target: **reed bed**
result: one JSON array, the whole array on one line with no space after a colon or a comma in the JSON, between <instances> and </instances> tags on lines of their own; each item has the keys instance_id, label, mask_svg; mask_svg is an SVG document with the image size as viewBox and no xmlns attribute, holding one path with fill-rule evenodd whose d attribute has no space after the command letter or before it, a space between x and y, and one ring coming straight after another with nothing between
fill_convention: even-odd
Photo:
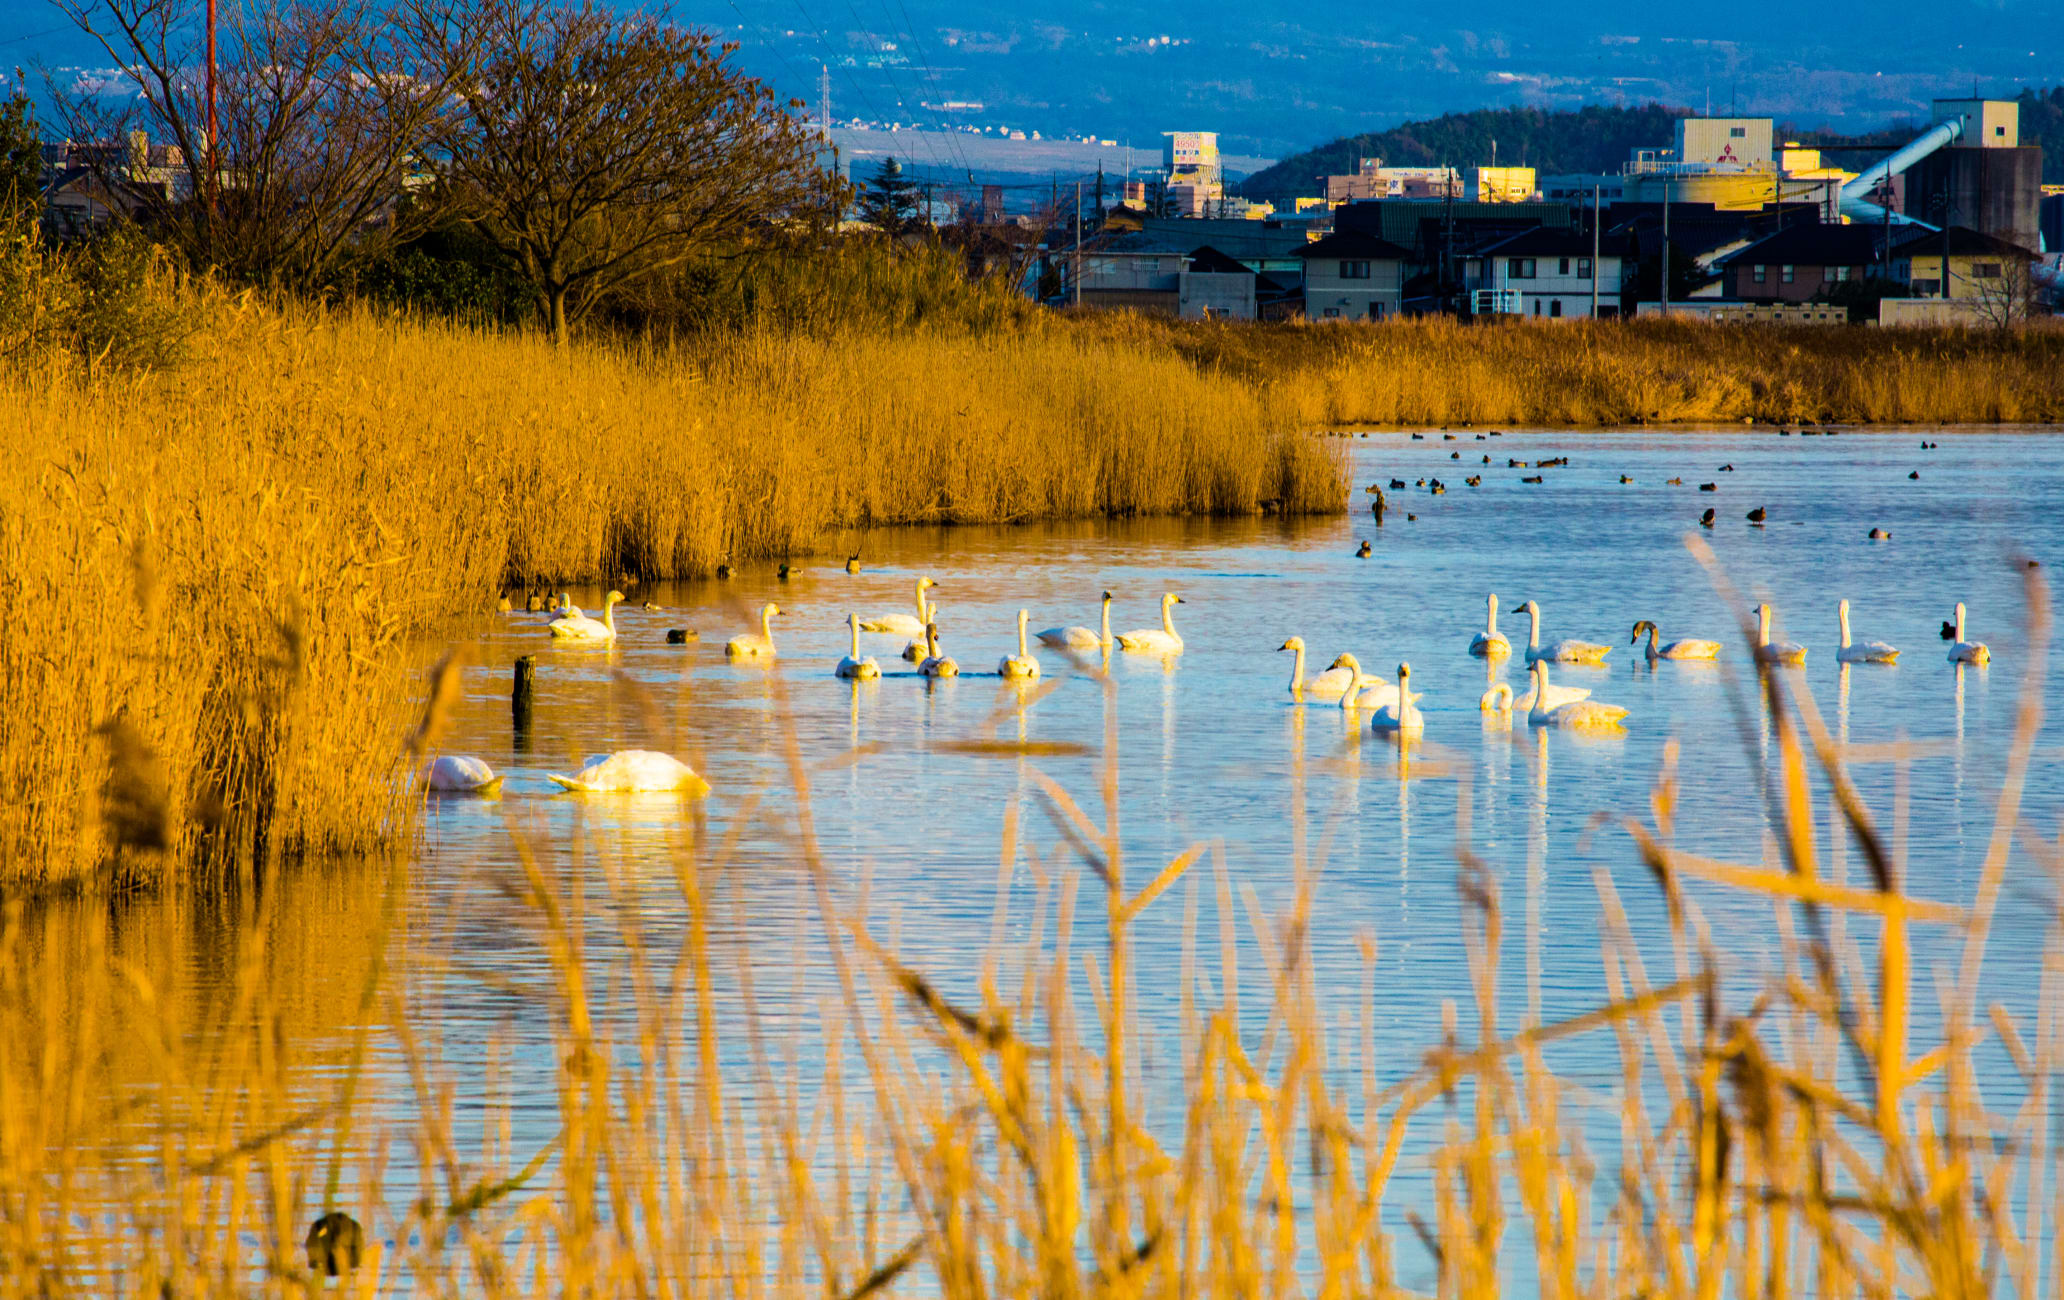
<instances>
[{"instance_id":1,"label":"reed bed","mask_svg":"<svg viewBox=\"0 0 2064 1300\"><path fill-rule=\"evenodd\" d=\"M1990 848L1973 897L1932 899L1905 889L1898 854L1812 706L1771 669L1739 685L1744 737L1760 767L1770 860L1723 863L1685 844L1673 760L1658 774L1648 810L1612 820L1628 870L1596 874L1603 978L1592 1010L1553 1024L1511 1012L1499 876L1464 837L1454 848L1470 983L1437 1043L1395 1043L1367 1015L1343 1035L1316 988L1311 946L1325 923L1325 834L1297 819L1297 889L1275 916L1241 892L1208 842L1166 861L1128 862L1119 828L1116 707L1107 707L1095 788L1072 792L1039 770L1039 749L979 735L955 749L1021 767L1037 793L1003 811L995 937L965 968L904 954L870 916L863 883L837 878L817 853L808 769L791 742L787 770L764 791L734 792L753 816L721 838L683 817L671 852L681 937L661 951L626 929L619 964L589 951L614 878L607 859L546 860L523 850L499 920L545 955L543 984L482 972L520 1018L551 1033L557 1134L519 1131L496 1053L477 1074L449 1063L423 979L386 965L410 935L400 872L318 871L216 918L183 901L141 916L72 905L7 916L0 960L0 1294L320 1294L298 1242L316 1213L342 1207L366 1225L368 1252L338 1290L446 1295L1414 1296L2051 1295L2064 1273L2051 1121L2064 994L2047 968L2031 1005L1993 1001L1979 979L1991 920L2015 871L2056 884L2064 854L2020 821L2019 796L2043 717L2048 595L2031 575L2032 637ZM814 1020L754 985L751 953L716 936L759 842L793 863L832 991ZM1151 1045L1137 1010L1142 983L1130 936L1151 909L1185 916L1178 1043ZM1747 988L1706 938L1699 899L1718 889L1769 899L1783 969ZM1912 931L1926 925L1961 936L1962 962L1936 976L1938 1017L1917 1015ZM1615 1043L1623 1069L1615 1086L1558 1077L1557 1050L1582 1035ZM1980 1050L2004 1051L2023 1084L2018 1108L1989 1103L1978 1080ZM1670 902L1668 935L1636 936L1621 895L1659 888ZM1263 1007L1238 1005L1241 924L1266 969ZM199 950L231 972L188 999L180 974ZM375 1057L402 1072L404 1107L370 1102ZM1855 882L1831 871L1838 840L1866 864ZM1008 913L1028 879L1031 916ZM1150 1053L1177 1081L1148 1081ZM422 1172L396 1186L404 1153Z\"/></svg>"},{"instance_id":2,"label":"reed bed","mask_svg":"<svg viewBox=\"0 0 2064 1300\"><path fill-rule=\"evenodd\" d=\"M1304 434L1264 384L1217 382L1172 353L1043 330L989 337L960 330L816 336L755 330L677 347L555 349L541 340L356 310L284 309L190 285L165 285L196 327L175 370L85 373L65 353L17 353L0 365L0 419L11 453L0 473L0 602L26 620L23 634L0 639L0 783L25 795L0 810L0 887L137 883L194 862L241 872L280 854L362 853L408 833L401 769L409 641L530 584L693 577L730 562L808 555L829 531L913 522L987 522L1137 514L1341 511L1348 494L1340 448Z\"/></svg>"},{"instance_id":3,"label":"reed bed","mask_svg":"<svg viewBox=\"0 0 2064 1300\"><path fill-rule=\"evenodd\" d=\"M1361 325L1182 325L1130 316L1089 324L1121 339L1156 338L1215 373L1280 381L1304 427L1490 425L1597 427L1633 424L1800 423L2052 423L2064 418L2064 329L2039 325L2014 330L1831 328L1715 325L1688 321L1471 326L1440 318Z\"/></svg>"}]
</instances>

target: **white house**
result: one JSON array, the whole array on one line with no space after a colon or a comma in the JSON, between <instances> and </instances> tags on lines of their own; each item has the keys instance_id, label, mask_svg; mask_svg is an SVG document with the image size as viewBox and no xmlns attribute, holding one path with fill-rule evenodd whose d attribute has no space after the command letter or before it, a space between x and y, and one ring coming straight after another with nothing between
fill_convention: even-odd
<instances>
[{"instance_id":1,"label":"white house","mask_svg":"<svg viewBox=\"0 0 2064 1300\"><path fill-rule=\"evenodd\" d=\"M1304 263L1304 309L1307 320L1386 320L1401 312L1406 263L1412 259L1408 250L1371 235L1358 232L1335 232L1297 250Z\"/></svg>"},{"instance_id":2,"label":"white house","mask_svg":"<svg viewBox=\"0 0 2064 1300\"><path fill-rule=\"evenodd\" d=\"M1631 269L1615 241L1601 243L1595 257L1591 235L1573 230L1534 228L1476 248L1464 261L1463 276L1475 314L1519 315L1531 319L1588 318L1592 313L1594 287L1599 318L1618 316L1623 277Z\"/></svg>"}]
</instances>

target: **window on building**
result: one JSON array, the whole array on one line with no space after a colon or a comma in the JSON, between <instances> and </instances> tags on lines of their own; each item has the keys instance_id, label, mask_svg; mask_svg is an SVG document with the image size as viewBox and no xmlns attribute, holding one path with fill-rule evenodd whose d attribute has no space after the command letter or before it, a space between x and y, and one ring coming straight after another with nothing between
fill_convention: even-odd
<instances>
[{"instance_id":1,"label":"window on building","mask_svg":"<svg viewBox=\"0 0 2064 1300\"><path fill-rule=\"evenodd\" d=\"M1781 282L1788 284L1794 283L1796 279L1796 267L1788 264L1781 266L1780 272Z\"/></svg>"},{"instance_id":2,"label":"window on building","mask_svg":"<svg viewBox=\"0 0 2064 1300\"><path fill-rule=\"evenodd\" d=\"M1536 261L1532 258L1521 258L1515 257L1508 259L1507 268L1508 277L1514 279L1532 279L1536 277Z\"/></svg>"},{"instance_id":3,"label":"window on building","mask_svg":"<svg viewBox=\"0 0 2064 1300\"><path fill-rule=\"evenodd\" d=\"M1549 307L1549 316L1557 318L1562 317L1562 303L1559 298L1551 300Z\"/></svg>"},{"instance_id":4,"label":"window on building","mask_svg":"<svg viewBox=\"0 0 2064 1300\"><path fill-rule=\"evenodd\" d=\"M1730 138L1742 139L1746 137L1746 128L1738 126L1730 128Z\"/></svg>"},{"instance_id":5,"label":"window on building","mask_svg":"<svg viewBox=\"0 0 2064 1300\"><path fill-rule=\"evenodd\" d=\"M1349 261L1343 260L1340 264L1340 279L1371 279L1371 263L1366 260Z\"/></svg>"},{"instance_id":6,"label":"window on building","mask_svg":"<svg viewBox=\"0 0 2064 1300\"><path fill-rule=\"evenodd\" d=\"M1972 277L1978 279L1998 279L2001 275L2001 264L1994 262L1980 262L1972 264L1971 273Z\"/></svg>"},{"instance_id":7,"label":"window on building","mask_svg":"<svg viewBox=\"0 0 2064 1300\"><path fill-rule=\"evenodd\" d=\"M1532 303L1532 314L1538 317L1541 313L1542 305L1540 299L1535 299Z\"/></svg>"},{"instance_id":8,"label":"window on building","mask_svg":"<svg viewBox=\"0 0 2064 1300\"><path fill-rule=\"evenodd\" d=\"M1577 263L1577 277L1581 279L1592 279L1594 274L1592 259L1588 258L1578 258Z\"/></svg>"},{"instance_id":9,"label":"window on building","mask_svg":"<svg viewBox=\"0 0 2064 1300\"><path fill-rule=\"evenodd\" d=\"M1910 291L1917 296L1934 296L1939 290L1939 280L1935 278L1915 278L1910 281Z\"/></svg>"},{"instance_id":10,"label":"window on building","mask_svg":"<svg viewBox=\"0 0 2064 1300\"><path fill-rule=\"evenodd\" d=\"M1756 264L1751 267L1752 281L1759 284L1767 282L1767 267L1762 264Z\"/></svg>"},{"instance_id":11,"label":"window on building","mask_svg":"<svg viewBox=\"0 0 2064 1300\"><path fill-rule=\"evenodd\" d=\"M1847 280L1850 276L1851 267L1843 266L1832 266L1827 269L1827 279L1831 282L1841 282Z\"/></svg>"},{"instance_id":12,"label":"window on building","mask_svg":"<svg viewBox=\"0 0 2064 1300\"><path fill-rule=\"evenodd\" d=\"M1383 319L1384 315L1384 309L1383 304L1376 302L1370 302L1368 310L1370 319L1374 321L1379 321Z\"/></svg>"},{"instance_id":13,"label":"window on building","mask_svg":"<svg viewBox=\"0 0 2064 1300\"><path fill-rule=\"evenodd\" d=\"M1571 259L1565 257L1559 260L1558 270L1557 275L1567 277L1570 273Z\"/></svg>"},{"instance_id":14,"label":"window on building","mask_svg":"<svg viewBox=\"0 0 2064 1300\"><path fill-rule=\"evenodd\" d=\"M1330 318L1337 318L1340 314L1338 307L1329 307L1324 310L1324 316Z\"/></svg>"}]
</instances>

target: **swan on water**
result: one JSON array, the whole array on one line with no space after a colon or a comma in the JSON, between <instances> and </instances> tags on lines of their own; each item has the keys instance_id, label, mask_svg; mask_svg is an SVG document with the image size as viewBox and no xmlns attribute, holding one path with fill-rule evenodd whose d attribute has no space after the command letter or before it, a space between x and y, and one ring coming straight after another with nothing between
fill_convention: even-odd
<instances>
[{"instance_id":1,"label":"swan on water","mask_svg":"<svg viewBox=\"0 0 2064 1300\"><path fill-rule=\"evenodd\" d=\"M1121 649L1131 652L1179 655L1184 651L1184 641L1175 631L1172 620L1172 608L1175 603L1186 603L1180 595L1170 592L1164 594L1161 600L1162 626L1158 631L1153 629L1137 630L1121 634L1116 638Z\"/></svg>"},{"instance_id":2,"label":"swan on water","mask_svg":"<svg viewBox=\"0 0 2064 1300\"><path fill-rule=\"evenodd\" d=\"M1953 643L1949 648L1948 659L1953 662L1981 665L1990 664L1990 651L1986 644L1966 641L1965 636L1966 609L1963 603L1959 601L1955 606L1953 628Z\"/></svg>"},{"instance_id":3,"label":"swan on water","mask_svg":"<svg viewBox=\"0 0 2064 1300\"><path fill-rule=\"evenodd\" d=\"M680 792L699 796L708 793L709 784L691 768L667 753L641 750L626 750L593 758L573 777L548 773L548 779L570 791L590 793Z\"/></svg>"},{"instance_id":4,"label":"swan on water","mask_svg":"<svg viewBox=\"0 0 2064 1300\"><path fill-rule=\"evenodd\" d=\"M1498 598L1494 592L1487 596L1487 616L1485 628L1473 637L1469 647L1469 653L1476 656L1493 658L1509 655L1511 648L1509 641L1497 628Z\"/></svg>"},{"instance_id":5,"label":"swan on water","mask_svg":"<svg viewBox=\"0 0 2064 1300\"><path fill-rule=\"evenodd\" d=\"M762 608L760 621L761 629L758 635L746 634L733 638L725 644L725 655L731 659L770 659L775 657L775 647L771 632L771 618L782 613L777 605L770 602Z\"/></svg>"},{"instance_id":6,"label":"swan on water","mask_svg":"<svg viewBox=\"0 0 2064 1300\"><path fill-rule=\"evenodd\" d=\"M1808 653L1808 647L1796 643L1786 642L1771 642L1770 635L1772 616L1771 606L1766 602L1757 606L1758 622L1757 658L1762 662L1789 665L1802 665Z\"/></svg>"},{"instance_id":7,"label":"swan on water","mask_svg":"<svg viewBox=\"0 0 2064 1300\"><path fill-rule=\"evenodd\" d=\"M1718 641L1702 639L1682 639L1660 644L1658 627L1652 620L1640 620L1633 625L1630 645L1637 641L1645 630L1649 636L1645 653L1646 659L1651 662L1662 660L1714 660L1719 654L1723 646Z\"/></svg>"},{"instance_id":8,"label":"swan on water","mask_svg":"<svg viewBox=\"0 0 2064 1300\"><path fill-rule=\"evenodd\" d=\"M1037 640L1043 644L1056 649L1089 651L1108 648L1112 643L1110 628L1110 608L1113 598L1109 590L1102 592L1101 631L1078 625L1044 629L1035 634Z\"/></svg>"},{"instance_id":9,"label":"swan on water","mask_svg":"<svg viewBox=\"0 0 2064 1300\"><path fill-rule=\"evenodd\" d=\"M1885 642L1852 643L1850 623L1850 602L1845 598L1838 601L1838 617L1840 632L1840 646L1837 657L1839 663L1869 663L1894 664L1901 652L1895 647Z\"/></svg>"},{"instance_id":10,"label":"swan on water","mask_svg":"<svg viewBox=\"0 0 2064 1300\"><path fill-rule=\"evenodd\" d=\"M612 590L605 596L603 614L600 620L580 615L559 618L547 625L554 638L587 641L610 641L616 636L613 614L614 606L626 598L621 592Z\"/></svg>"},{"instance_id":11,"label":"swan on water","mask_svg":"<svg viewBox=\"0 0 2064 1300\"><path fill-rule=\"evenodd\" d=\"M1342 709L1365 708L1373 709L1397 704L1399 699L1398 689L1395 683L1363 673L1355 656L1350 653L1342 653L1328 671L1344 668L1353 674L1353 684L1340 695ZM1411 701L1415 703L1420 697L1414 694Z\"/></svg>"},{"instance_id":12,"label":"swan on water","mask_svg":"<svg viewBox=\"0 0 2064 1300\"><path fill-rule=\"evenodd\" d=\"M835 670L835 675L842 679L865 680L879 679L881 672L875 658L860 656L860 635L858 614L849 614L848 621L851 638L849 654L840 661Z\"/></svg>"},{"instance_id":13,"label":"swan on water","mask_svg":"<svg viewBox=\"0 0 2064 1300\"><path fill-rule=\"evenodd\" d=\"M1005 656L999 661L998 672L1000 676L1009 679L1034 679L1040 675L1040 665L1029 653L1027 641L1028 610L1020 609L1018 617L1018 654Z\"/></svg>"},{"instance_id":14,"label":"swan on water","mask_svg":"<svg viewBox=\"0 0 2064 1300\"><path fill-rule=\"evenodd\" d=\"M1550 689L1548 661L1544 659L1535 661L1533 668L1536 702L1528 712L1528 722L1534 726L1553 726L1566 729L1618 729L1629 712L1626 708L1588 699L1577 700L1544 706L1540 701L1546 698Z\"/></svg>"},{"instance_id":15,"label":"swan on water","mask_svg":"<svg viewBox=\"0 0 2064 1300\"><path fill-rule=\"evenodd\" d=\"M1307 697L1322 700L1334 700L1343 695L1359 675L1358 665L1354 665L1351 656L1343 656L1347 663L1337 660L1333 666L1307 680L1303 677L1307 648L1301 637L1293 636L1284 642L1279 651L1294 651L1293 671L1288 690L1294 699L1301 700Z\"/></svg>"},{"instance_id":16,"label":"swan on water","mask_svg":"<svg viewBox=\"0 0 2064 1300\"><path fill-rule=\"evenodd\" d=\"M921 577L915 582L917 615L901 614L882 615L860 622L860 630L872 633L898 634L914 638L923 634L927 610L925 592L938 584L928 577Z\"/></svg>"},{"instance_id":17,"label":"swan on water","mask_svg":"<svg viewBox=\"0 0 2064 1300\"><path fill-rule=\"evenodd\" d=\"M548 604L546 611L548 624L561 619L583 617L583 612L570 601L570 594L562 591L559 595L557 605Z\"/></svg>"},{"instance_id":18,"label":"swan on water","mask_svg":"<svg viewBox=\"0 0 2064 1300\"><path fill-rule=\"evenodd\" d=\"M1559 640L1543 646L1540 642L1541 611L1536 601L1529 600L1517 607L1518 611L1528 613L1530 621L1529 642L1525 657L1528 664L1544 660L1556 662L1602 664L1612 647L1573 639Z\"/></svg>"},{"instance_id":19,"label":"swan on water","mask_svg":"<svg viewBox=\"0 0 2064 1300\"><path fill-rule=\"evenodd\" d=\"M443 793L471 793L489 796L500 794L504 779L483 760L468 756L447 755L436 758L426 770L425 781L428 790Z\"/></svg>"},{"instance_id":20,"label":"swan on water","mask_svg":"<svg viewBox=\"0 0 2064 1300\"><path fill-rule=\"evenodd\" d=\"M927 655L917 668L921 675L931 678L947 678L956 677L960 670L956 660L940 655L938 647L938 629L936 623L930 623L926 628Z\"/></svg>"},{"instance_id":21,"label":"swan on water","mask_svg":"<svg viewBox=\"0 0 2064 1300\"><path fill-rule=\"evenodd\" d=\"M1530 672L1528 690L1523 694L1516 694L1510 685L1502 682L1493 686L1484 693L1479 702L1480 709L1485 712L1506 712L1531 713L1537 702L1543 698L1550 709L1560 705L1588 699L1591 693L1588 687L1548 686L1546 697L1541 696L1541 687Z\"/></svg>"},{"instance_id":22,"label":"swan on water","mask_svg":"<svg viewBox=\"0 0 2064 1300\"><path fill-rule=\"evenodd\" d=\"M924 634L921 632L907 642L901 653L901 657L906 661L915 663L922 659L926 652ZM936 602L932 601L927 597L921 597L924 617L927 627L936 622L939 608Z\"/></svg>"},{"instance_id":23,"label":"swan on water","mask_svg":"<svg viewBox=\"0 0 2064 1300\"><path fill-rule=\"evenodd\" d=\"M1410 701L1419 698L1409 691L1410 664L1400 663L1397 672L1397 699L1378 708L1372 719L1372 730L1404 736L1419 735L1423 730L1424 716Z\"/></svg>"}]
</instances>

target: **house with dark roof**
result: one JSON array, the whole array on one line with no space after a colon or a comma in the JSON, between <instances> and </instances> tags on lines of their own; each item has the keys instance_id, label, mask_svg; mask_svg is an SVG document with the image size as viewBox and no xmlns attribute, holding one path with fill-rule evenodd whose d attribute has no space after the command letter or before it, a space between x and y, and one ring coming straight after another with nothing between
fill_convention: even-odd
<instances>
[{"instance_id":1,"label":"house with dark roof","mask_svg":"<svg viewBox=\"0 0 2064 1300\"><path fill-rule=\"evenodd\" d=\"M1825 301L1842 283L1886 276L1886 234L1877 226L1802 223L1765 236L1726 256L1719 264L1724 276L1725 296L1747 302L1794 302Z\"/></svg>"},{"instance_id":2,"label":"house with dark roof","mask_svg":"<svg viewBox=\"0 0 2064 1300\"><path fill-rule=\"evenodd\" d=\"M1403 247L1369 234L1351 231L1337 231L1297 250L1304 265L1304 314L1309 320L1384 320L1401 314L1405 268L1413 255Z\"/></svg>"},{"instance_id":3,"label":"house with dark roof","mask_svg":"<svg viewBox=\"0 0 2064 1300\"><path fill-rule=\"evenodd\" d=\"M1253 320L1257 314L1257 273L1246 265L1207 245L1196 250L1178 277L1178 315L1184 319Z\"/></svg>"},{"instance_id":4,"label":"house with dark roof","mask_svg":"<svg viewBox=\"0 0 2064 1300\"><path fill-rule=\"evenodd\" d=\"M1600 238L1595 245L1592 235L1572 229L1539 228L1501 237L1470 250L1460 263L1463 281L1474 315L1511 315L1540 320L1591 318L1595 304L1599 319L1619 315L1623 280L1629 266L1625 237Z\"/></svg>"},{"instance_id":5,"label":"house with dark roof","mask_svg":"<svg viewBox=\"0 0 2064 1300\"><path fill-rule=\"evenodd\" d=\"M1983 300L2014 292L2016 283L2026 279L2015 272L2034 260L2034 255L2018 245L1974 229L1952 225L1943 231L1909 228L1894 242L1890 266L1891 278L1907 284L1913 297ZM1945 256L1949 269L1949 293L1943 293L1942 278Z\"/></svg>"}]
</instances>

